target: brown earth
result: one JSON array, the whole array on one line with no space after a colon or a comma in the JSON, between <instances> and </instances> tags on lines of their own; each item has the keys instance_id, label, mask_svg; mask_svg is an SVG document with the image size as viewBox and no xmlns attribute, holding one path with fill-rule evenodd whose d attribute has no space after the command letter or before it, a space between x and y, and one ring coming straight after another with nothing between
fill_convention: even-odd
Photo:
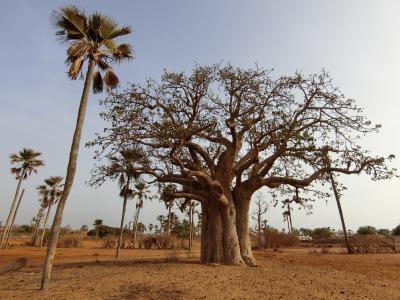
<instances>
[{"instance_id":1,"label":"brown earth","mask_svg":"<svg viewBox=\"0 0 400 300\"><path fill-rule=\"evenodd\" d=\"M325 254L317 253L309 249L284 249L278 252L271 251L255 252L260 267L206 266L197 263L198 251L190 256L183 250L176 251L152 250L135 250L127 249L122 251L122 256L118 261L113 258L115 249L98 249L95 244L86 244L85 248L73 249L58 249L49 292L38 291L41 275L40 267L45 250L28 247L19 247L0 251L0 265L8 263L22 256L28 257L28 266L16 272L0 275L0 299L258 299L400 299L400 254L384 254L344 255L342 250Z\"/></svg>"}]
</instances>

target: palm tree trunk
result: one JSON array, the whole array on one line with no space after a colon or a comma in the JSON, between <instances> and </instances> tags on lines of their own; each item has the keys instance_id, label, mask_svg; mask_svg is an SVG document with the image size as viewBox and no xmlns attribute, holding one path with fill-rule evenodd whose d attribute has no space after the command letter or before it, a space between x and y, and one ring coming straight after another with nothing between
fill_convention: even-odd
<instances>
[{"instance_id":1,"label":"palm tree trunk","mask_svg":"<svg viewBox=\"0 0 400 300\"><path fill-rule=\"evenodd\" d=\"M168 225L167 234L169 237L171 230L171 204L169 201L168 206Z\"/></svg>"},{"instance_id":2,"label":"palm tree trunk","mask_svg":"<svg viewBox=\"0 0 400 300\"><path fill-rule=\"evenodd\" d=\"M39 247L40 249L43 245L43 243L46 229L48 218L50 214L51 208L52 205L50 204L48 208L48 209L45 219L42 231L40 244Z\"/></svg>"},{"instance_id":3,"label":"palm tree trunk","mask_svg":"<svg viewBox=\"0 0 400 300\"><path fill-rule=\"evenodd\" d=\"M57 244L62 220L64 208L73 183L76 170L76 166L81 137L89 96L95 63L94 59L90 58L87 72L81 99L74 133L71 146L69 159L66 176L64 188L59 202L57 208L51 230L50 238L45 259L42 279L41 284L41 290L46 290L48 287Z\"/></svg>"},{"instance_id":4,"label":"palm tree trunk","mask_svg":"<svg viewBox=\"0 0 400 300\"><path fill-rule=\"evenodd\" d=\"M340 197L336 187L336 184L333 176L331 171L329 174L332 187L335 197L338 209L340 216L342 227L343 232L344 234L346 247L348 252L348 254L354 254L354 251L350 245L348 238L342 209L340 201Z\"/></svg>"},{"instance_id":5,"label":"palm tree trunk","mask_svg":"<svg viewBox=\"0 0 400 300\"><path fill-rule=\"evenodd\" d=\"M291 214L291 210L289 202L288 205L288 214L290 226L290 232L293 233L293 228Z\"/></svg>"},{"instance_id":6,"label":"palm tree trunk","mask_svg":"<svg viewBox=\"0 0 400 300\"><path fill-rule=\"evenodd\" d=\"M10 229L10 225L15 213L16 208L18 199L19 192L22 182L23 179L26 173L26 170L24 169L18 181L18 183L13 202L12 203L7 219L2 236L2 238L0 244L0 249L2 248L3 242L7 236Z\"/></svg>"},{"instance_id":7,"label":"palm tree trunk","mask_svg":"<svg viewBox=\"0 0 400 300\"><path fill-rule=\"evenodd\" d=\"M36 224L34 232L32 236L31 245L34 246L35 246L37 237L39 231L40 223L42 219L43 215L43 207L40 207L38 214L38 218Z\"/></svg>"},{"instance_id":8,"label":"palm tree trunk","mask_svg":"<svg viewBox=\"0 0 400 300\"><path fill-rule=\"evenodd\" d=\"M140 210L141 209L140 204L137 209L136 217L135 220L134 241L134 249L136 244L137 239L138 225L138 221Z\"/></svg>"},{"instance_id":9,"label":"palm tree trunk","mask_svg":"<svg viewBox=\"0 0 400 300\"><path fill-rule=\"evenodd\" d=\"M15 210L15 211L11 224L7 237L5 244L5 246L7 246L12 230L17 213L23 196L25 191L25 189L22 189L22 191L19 198L17 206Z\"/></svg>"},{"instance_id":10,"label":"palm tree trunk","mask_svg":"<svg viewBox=\"0 0 400 300\"><path fill-rule=\"evenodd\" d=\"M121 220L120 229L120 233L117 247L116 254L116 258L120 257L119 256L119 252L121 247L123 235L123 227L125 215L126 210L126 206L128 197L127 195L124 195L123 206ZM128 177L127 185L129 188L129 179Z\"/></svg>"},{"instance_id":11,"label":"palm tree trunk","mask_svg":"<svg viewBox=\"0 0 400 300\"><path fill-rule=\"evenodd\" d=\"M192 217L193 219L192 212L192 205L190 202L189 218L189 253L191 253L192 247Z\"/></svg>"}]
</instances>

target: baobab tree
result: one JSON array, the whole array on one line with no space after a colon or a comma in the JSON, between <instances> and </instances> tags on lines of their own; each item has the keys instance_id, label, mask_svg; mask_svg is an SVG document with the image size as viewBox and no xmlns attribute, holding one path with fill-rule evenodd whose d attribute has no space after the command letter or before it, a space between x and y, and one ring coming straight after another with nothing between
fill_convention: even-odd
<instances>
[{"instance_id":1,"label":"baobab tree","mask_svg":"<svg viewBox=\"0 0 400 300\"><path fill-rule=\"evenodd\" d=\"M101 186L107 179L112 180L118 180L118 184L120 188L119 196L123 198L123 202L119 237L116 252L116 257L118 259L123 237L123 228L125 220L125 216L127 201L135 196L135 194L131 186L139 178L139 174L136 170L136 166L146 164L145 157L141 152L133 148L121 150L118 156L108 157L109 163L108 165L96 167L92 172L92 176L89 184L92 186Z\"/></svg>"},{"instance_id":2,"label":"baobab tree","mask_svg":"<svg viewBox=\"0 0 400 300\"><path fill-rule=\"evenodd\" d=\"M16 180L18 180L16 191L14 196L3 232L0 244L0 249L6 245L3 246L3 242L7 237L11 228L11 224L13 219L15 219L16 209L18 202L19 194L22 183L22 181L27 179L32 173L36 174L38 167L44 166L44 162L37 158L42 154L39 152L37 152L29 148L23 148L23 150L18 152L18 154L10 154L10 160L11 164L16 166L11 168L11 173L15 175Z\"/></svg>"},{"instance_id":3,"label":"baobab tree","mask_svg":"<svg viewBox=\"0 0 400 300\"><path fill-rule=\"evenodd\" d=\"M179 185L177 191L170 194L171 197L190 199L200 202L202 206L202 228L201 261L205 263L211 262L256 265L251 249L249 234L249 209L252 195L263 187L273 189L285 184L299 189L326 182L329 172L349 174L367 173L374 179L384 179L392 177L395 172L387 167L385 158L371 155L357 144L359 135L376 132L380 126L371 124L364 116L353 100L345 98L338 88L334 87L327 72L308 76L298 73L272 80L270 71L259 68L245 70L229 66L214 65L205 67L196 66L191 74L164 71L160 82L148 80L143 84L133 84L125 91L111 94L102 102L104 110L101 116L111 124L104 132L87 145L98 147L95 156L111 155L123 146L138 145L147 156L150 163L136 170L159 182ZM330 166L325 162L328 155L332 161Z\"/></svg>"},{"instance_id":4,"label":"baobab tree","mask_svg":"<svg viewBox=\"0 0 400 300\"><path fill-rule=\"evenodd\" d=\"M103 91L103 86L110 90L118 86L119 80L117 76L110 65L132 59L132 54L131 45L124 43L118 44L116 40L131 33L131 28L128 26L119 27L117 23L109 17L99 13L95 13L90 16L88 16L81 10L74 6L67 6L53 12L54 22L57 29L56 34L62 42L68 45L66 61L69 67L68 76L71 80L76 80L84 71L85 62L87 66L85 79L79 107L77 119L73 136L63 192L58 204L51 231L50 240L45 259L43 275L41 285L42 290L47 289L49 281L59 235L65 204L71 190L76 171L76 167L82 131L91 87L94 93L99 93ZM106 72L102 78L101 72Z\"/></svg>"}]
</instances>

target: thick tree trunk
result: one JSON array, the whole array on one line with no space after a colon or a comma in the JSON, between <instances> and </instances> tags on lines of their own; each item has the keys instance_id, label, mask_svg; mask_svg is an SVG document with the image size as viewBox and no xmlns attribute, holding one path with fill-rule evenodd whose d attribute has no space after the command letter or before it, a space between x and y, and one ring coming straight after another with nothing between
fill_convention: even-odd
<instances>
[{"instance_id":1,"label":"thick tree trunk","mask_svg":"<svg viewBox=\"0 0 400 300\"><path fill-rule=\"evenodd\" d=\"M225 194L228 201L227 205L220 205L221 210L222 214L223 226L223 239L224 261L225 263L231 265L238 265L245 264L241 256L239 241L237 232L236 223L236 209L234 203L233 198L230 192Z\"/></svg>"},{"instance_id":2,"label":"thick tree trunk","mask_svg":"<svg viewBox=\"0 0 400 300\"><path fill-rule=\"evenodd\" d=\"M123 234L123 229L125 214L126 210L126 206L128 197L125 194L123 202L123 206L121 220L120 229L120 233L117 247L116 254L116 258L118 258L122 242ZM128 180L128 187L129 185L129 178Z\"/></svg>"},{"instance_id":3,"label":"thick tree trunk","mask_svg":"<svg viewBox=\"0 0 400 300\"><path fill-rule=\"evenodd\" d=\"M239 239L241 255L245 263L250 266L256 266L257 264L252 252L251 246L251 242L249 234L249 210L251 199L252 198L239 191L235 194L236 216L236 224L238 237Z\"/></svg>"},{"instance_id":4,"label":"thick tree trunk","mask_svg":"<svg viewBox=\"0 0 400 300\"><path fill-rule=\"evenodd\" d=\"M336 187L336 184L333 177L332 173L329 173L331 183L334 194L336 201L341 220L342 228L344 234L346 247L348 252L348 254L354 254L354 251L349 242L347 234L347 230L345 224L343 213L340 201L340 197Z\"/></svg>"},{"instance_id":5,"label":"thick tree trunk","mask_svg":"<svg viewBox=\"0 0 400 300\"><path fill-rule=\"evenodd\" d=\"M0 244L0 249L2 248L4 240L5 240L8 234L8 232L10 229L10 225L15 213L15 210L17 205L18 197L22 181L26 173L26 170L24 169L18 181L18 182L14 198L9 212L2 236Z\"/></svg>"},{"instance_id":6,"label":"thick tree trunk","mask_svg":"<svg viewBox=\"0 0 400 300\"><path fill-rule=\"evenodd\" d=\"M51 208L52 205L49 205L45 219L42 231L41 238L39 246L40 249L43 245L44 238L46 230L48 218L50 214Z\"/></svg>"},{"instance_id":7,"label":"thick tree trunk","mask_svg":"<svg viewBox=\"0 0 400 300\"><path fill-rule=\"evenodd\" d=\"M50 239L45 259L42 279L41 284L41 290L46 290L48 287L57 244L62 220L63 213L66 201L71 190L76 170L76 166L81 137L89 96L92 80L95 63L94 59L90 58L87 72L79 108L76 124L71 146L70 154L64 188L60 200L58 204L51 231Z\"/></svg>"},{"instance_id":8,"label":"thick tree trunk","mask_svg":"<svg viewBox=\"0 0 400 300\"><path fill-rule=\"evenodd\" d=\"M15 210L15 211L11 224L7 237L5 244L5 246L7 246L9 241L9 240L12 230L15 220L20 204L25 191L25 189L23 189L19 198L17 206Z\"/></svg>"},{"instance_id":9,"label":"thick tree trunk","mask_svg":"<svg viewBox=\"0 0 400 300\"><path fill-rule=\"evenodd\" d=\"M223 263L223 254L222 223L222 219L221 214L219 210L218 204L213 201L211 201L207 204L202 203L202 218L201 241L201 255L200 262L205 264L218 263Z\"/></svg>"}]
</instances>

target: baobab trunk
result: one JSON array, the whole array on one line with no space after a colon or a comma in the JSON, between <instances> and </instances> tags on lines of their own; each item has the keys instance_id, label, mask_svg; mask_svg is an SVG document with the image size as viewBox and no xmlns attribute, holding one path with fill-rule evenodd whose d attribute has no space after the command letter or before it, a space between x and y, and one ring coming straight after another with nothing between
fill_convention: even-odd
<instances>
[{"instance_id":1,"label":"baobab trunk","mask_svg":"<svg viewBox=\"0 0 400 300\"><path fill-rule=\"evenodd\" d=\"M218 204L213 201L209 201L207 204L203 203L201 205L202 212L201 235L201 253L200 262L205 264L216 263L223 263L223 250L222 227L222 219L221 214L219 210Z\"/></svg>"},{"instance_id":2,"label":"baobab trunk","mask_svg":"<svg viewBox=\"0 0 400 300\"><path fill-rule=\"evenodd\" d=\"M25 189L23 189L19 198L17 206L15 210L15 211L11 224L7 237L5 244L5 246L7 246L12 230L15 220L20 204L25 191Z\"/></svg>"},{"instance_id":3,"label":"baobab trunk","mask_svg":"<svg viewBox=\"0 0 400 300\"><path fill-rule=\"evenodd\" d=\"M333 177L332 173L330 172L329 174L332 187L336 201L341 220L342 228L344 234L346 247L348 252L348 254L354 254L354 250L353 249L350 245L348 238L342 209L340 201L340 197L336 187L336 184Z\"/></svg>"},{"instance_id":4,"label":"baobab trunk","mask_svg":"<svg viewBox=\"0 0 400 300\"><path fill-rule=\"evenodd\" d=\"M239 242L240 246L241 256L246 264L250 266L256 266L257 264L252 252L251 246L251 242L249 234L249 212L251 197L240 191L235 192L236 219L236 225Z\"/></svg>"},{"instance_id":5,"label":"baobab trunk","mask_svg":"<svg viewBox=\"0 0 400 300\"><path fill-rule=\"evenodd\" d=\"M41 290L46 290L48 287L57 244L64 210L65 204L72 187L73 182L76 171L76 165L84 121L86 111L89 98L90 89L92 80L95 63L94 59L90 58L87 72L81 99L74 133L71 146L70 154L64 188L60 200L58 204L51 231L50 239L45 259L42 279L41 284Z\"/></svg>"},{"instance_id":6,"label":"baobab trunk","mask_svg":"<svg viewBox=\"0 0 400 300\"><path fill-rule=\"evenodd\" d=\"M117 247L116 254L116 258L118 258L122 242L123 234L123 228L125 215L126 209L127 200L128 198L126 194L124 197L123 204L123 206L121 220L120 229L120 233ZM129 185L129 178L128 180L128 187Z\"/></svg>"},{"instance_id":7,"label":"baobab trunk","mask_svg":"<svg viewBox=\"0 0 400 300\"><path fill-rule=\"evenodd\" d=\"M43 245L44 238L47 225L48 218L50 214L51 209L51 205L49 205L47 213L45 219L42 231L40 243L39 247L40 249Z\"/></svg>"},{"instance_id":8,"label":"baobab trunk","mask_svg":"<svg viewBox=\"0 0 400 300\"><path fill-rule=\"evenodd\" d=\"M11 206L7 219L2 236L2 238L0 244L0 249L2 248L4 240L5 240L8 234L8 232L10 229L10 225L14 216L17 204L18 198L19 193L22 182L23 179L26 173L26 170L24 169L18 181L17 188L15 194L14 199Z\"/></svg>"}]
</instances>

